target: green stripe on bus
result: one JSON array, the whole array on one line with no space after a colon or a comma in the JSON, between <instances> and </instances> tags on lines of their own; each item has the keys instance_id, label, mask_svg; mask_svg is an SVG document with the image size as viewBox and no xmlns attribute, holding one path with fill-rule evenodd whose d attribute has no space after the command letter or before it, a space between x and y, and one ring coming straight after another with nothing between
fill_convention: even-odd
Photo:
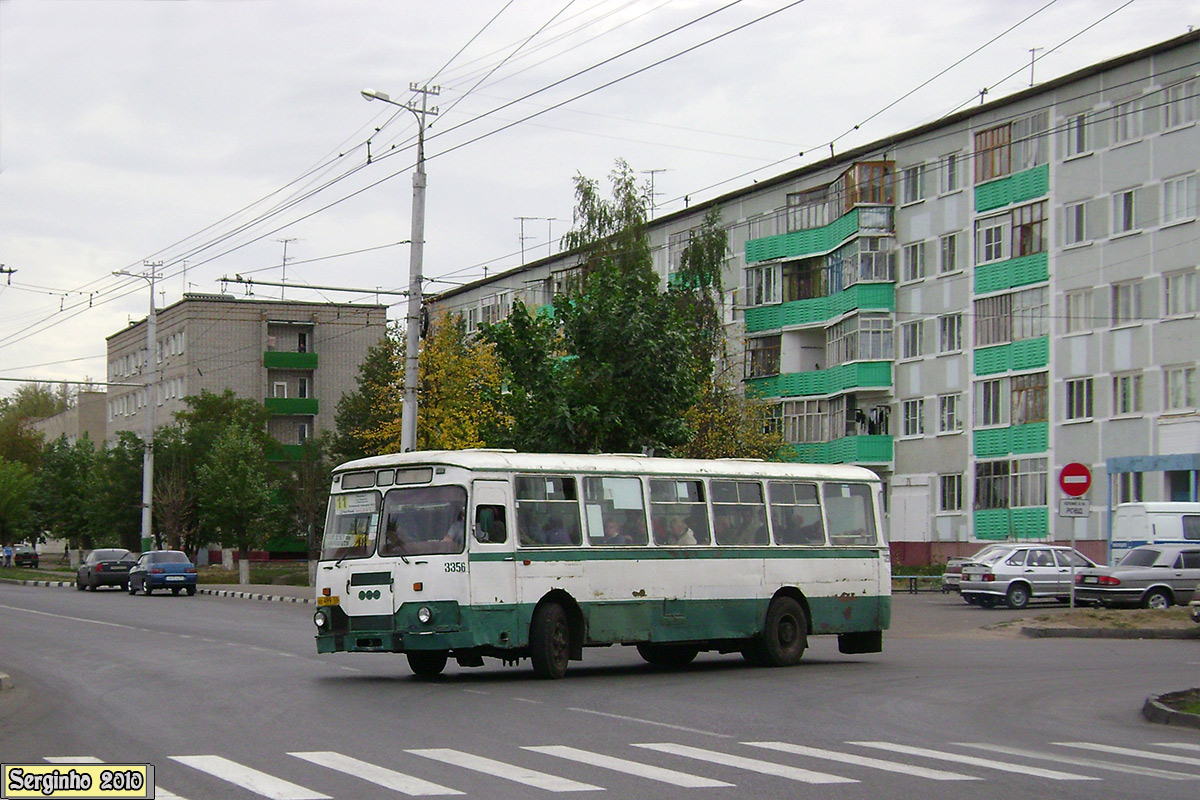
<instances>
[{"instance_id":1,"label":"green stripe on bus","mask_svg":"<svg viewBox=\"0 0 1200 800\"><path fill-rule=\"evenodd\" d=\"M490 553L472 552L467 555L470 562L532 561L537 562L623 560L733 559L879 559L882 551L870 550L761 548L551 548Z\"/></svg>"}]
</instances>

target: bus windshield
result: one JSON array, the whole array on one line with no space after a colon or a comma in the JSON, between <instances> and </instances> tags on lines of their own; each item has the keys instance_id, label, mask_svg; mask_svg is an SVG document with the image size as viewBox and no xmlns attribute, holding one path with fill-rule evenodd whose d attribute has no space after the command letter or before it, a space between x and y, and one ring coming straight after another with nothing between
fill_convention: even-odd
<instances>
[{"instance_id":1,"label":"bus windshield","mask_svg":"<svg viewBox=\"0 0 1200 800\"><path fill-rule=\"evenodd\" d=\"M381 556L402 556L426 554L457 554L463 551L465 534L466 490L460 486L443 485L414 488L391 489L385 496L383 512L384 529L379 550Z\"/></svg>"},{"instance_id":2,"label":"bus windshield","mask_svg":"<svg viewBox=\"0 0 1200 800\"><path fill-rule=\"evenodd\" d=\"M331 500L322 546L321 559L335 560L351 558L363 558L371 555L375 548L375 533L378 528L379 495L374 490L335 495Z\"/></svg>"}]
</instances>

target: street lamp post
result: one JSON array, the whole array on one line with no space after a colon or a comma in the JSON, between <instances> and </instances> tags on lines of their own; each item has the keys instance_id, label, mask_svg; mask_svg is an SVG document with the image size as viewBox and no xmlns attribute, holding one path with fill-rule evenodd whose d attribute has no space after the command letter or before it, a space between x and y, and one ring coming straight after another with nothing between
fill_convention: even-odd
<instances>
[{"instance_id":1,"label":"street lamp post","mask_svg":"<svg viewBox=\"0 0 1200 800\"><path fill-rule=\"evenodd\" d=\"M440 88L410 84L410 91L421 94L421 104L419 108L412 103L401 103L393 100L386 93L368 89L362 90L361 95L368 100L379 100L412 112L418 121L418 150L413 182L409 292L406 322L406 342L404 384L401 427L401 451L406 452L416 450L416 439L418 404L418 386L419 346L421 319L426 174L423 142L426 115L436 115L438 109L425 107L427 96L439 94Z\"/></svg>"},{"instance_id":2,"label":"street lamp post","mask_svg":"<svg viewBox=\"0 0 1200 800\"><path fill-rule=\"evenodd\" d=\"M146 361L144 373L146 423L144 437L143 477L141 513L141 548L144 552L153 548L152 518L154 482L153 472L154 468L154 412L155 402L152 395L154 389L156 318L156 311L154 299L156 268L160 263L146 263L148 274L138 274L125 271L115 271L113 275L122 275L141 278L148 281L150 300L146 331Z\"/></svg>"}]
</instances>

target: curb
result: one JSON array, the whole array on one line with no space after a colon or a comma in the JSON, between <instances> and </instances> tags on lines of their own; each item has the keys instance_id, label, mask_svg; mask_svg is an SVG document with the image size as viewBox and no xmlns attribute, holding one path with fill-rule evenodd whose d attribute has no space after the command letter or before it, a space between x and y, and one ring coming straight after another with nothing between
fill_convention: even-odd
<instances>
[{"instance_id":1,"label":"curb","mask_svg":"<svg viewBox=\"0 0 1200 800\"><path fill-rule=\"evenodd\" d=\"M1032 638L1076 638L1099 639L1200 639L1200 629L1185 629L1165 628L1161 629L1105 628L1044 628L1023 626L1019 629L1022 635Z\"/></svg>"},{"instance_id":2,"label":"curb","mask_svg":"<svg viewBox=\"0 0 1200 800\"><path fill-rule=\"evenodd\" d=\"M311 598L294 597L244 591L207 589L200 585L197 589L197 593L220 597L275 602L302 604L312 604L316 602ZM30 580L6 579L0 579L0 583L5 583L14 585L68 588L73 588L76 584L72 581Z\"/></svg>"},{"instance_id":3,"label":"curb","mask_svg":"<svg viewBox=\"0 0 1200 800\"><path fill-rule=\"evenodd\" d=\"M1148 697L1142 709L1142 714L1149 722L1200 729L1200 715L1182 712L1171 708L1161 701L1195 693L1197 689L1191 689Z\"/></svg>"}]
</instances>

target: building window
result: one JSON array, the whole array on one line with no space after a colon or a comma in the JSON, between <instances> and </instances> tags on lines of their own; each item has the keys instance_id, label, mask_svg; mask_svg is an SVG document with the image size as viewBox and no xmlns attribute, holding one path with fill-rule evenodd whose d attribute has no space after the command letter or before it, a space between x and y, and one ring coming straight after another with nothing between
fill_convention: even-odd
<instances>
[{"instance_id":1,"label":"building window","mask_svg":"<svg viewBox=\"0 0 1200 800\"><path fill-rule=\"evenodd\" d=\"M1066 410L1065 419L1070 420L1090 420L1093 416L1093 378L1083 378L1081 379L1070 379L1066 381Z\"/></svg>"},{"instance_id":2,"label":"building window","mask_svg":"<svg viewBox=\"0 0 1200 800\"><path fill-rule=\"evenodd\" d=\"M301 353L305 353L309 352L309 336L307 332L298 332L297 341L297 352Z\"/></svg>"},{"instance_id":3,"label":"building window","mask_svg":"<svg viewBox=\"0 0 1200 800\"><path fill-rule=\"evenodd\" d=\"M746 306L754 306L779 303L779 279L780 267L777 263L763 266L753 267L745 269L746 281Z\"/></svg>"},{"instance_id":4,"label":"building window","mask_svg":"<svg viewBox=\"0 0 1200 800\"><path fill-rule=\"evenodd\" d=\"M1043 286L1019 291L1012 294L1012 339L1016 341L1047 336L1049 332L1049 289Z\"/></svg>"},{"instance_id":5,"label":"building window","mask_svg":"<svg viewBox=\"0 0 1200 800\"><path fill-rule=\"evenodd\" d=\"M1143 473L1136 472L1119 473L1115 476L1116 492L1115 501L1119 503L1142 502L1143 498Z\"/></svg>"},{"instance_id":6,"label":"building window","mask_svg":"<svg viewBox=\"0 0 1200 800\"><path fill-rule=\"evenodd\" d=\"M1196 217L1197 203L1198 175L1193 174L1185 176L1164 180L1163 217L1163 223L1166 224L1194 219Z\"/></svg>"},{"instance_id":7,"label":"building window","mask_svg":"<svg viewBox=\"0 0 1200 800\"><path fill-rule=\"evenodd\" d=\"M1046 162L1046 136L1049 125L1049 112L1041 111L999 126L976 133L974 137L975 165L975 180L977 184L1033 167Z\"/></svg>"},{"instance_id":8,"label":"building window","mask_svg":"<svg viewBox=\"0 0 1200 800\"><path fill-rule=\"evenodd\" d=\"M955 313L938 317L939 353L947 353L962 351L962 313Z\"/></svg>"},{"instance_id":9,"label":"building window","mask_svg":"<svg viewBox=\"0 0 1200 800\"><path fill-rule=\"evenodd\" d=\"M903 401L903 437L918 437L924 435L924 399Z\"/></svg>"},{"instance_id":10,"label":"building window","mask_svg":"<svg viewBox=\"0 0 1200 800\"><path fill-rule=\"evenodd\" d=\"M962 431L963 423L961 410L962 394L957 394L939 395L939 433L957 433Z\"/></svg>"},{"instance_id":11,"label":"building window","mask_svg":"<svg viewBox=\"0 0 1200 800\"><path fill-rule=\"evenodd\" d=\"M1135 231L1136 226L1135 199L1136 191L1131 189L1117 193L1112 196L1112 206L1113 234Z\"/></svg>"},{"instance_id":12,"label":"building window","mask_svg":"<svg viewBox=\"0 0 1200 800\"><path fill-rule=\"evenodd\" d=\"M974 332L975 345L979 347L1012 342L1013 320L1012 294L1005 294L974 300L975 327Z\"/></svg>"},{"instance_id":13,"label":"building window","mask_svg":"<svg viewBox=\"0 0 1200 800\"><path fill-rule=\"evenodd\" d=\"M1064 299L1065 330L1069 333L1090 330L1092 326L1092 289L1087 289L1066 292Z\"/></svg>"},{"instance_id":14,"label":"building window","mask_svg":"<svg viewBox=\"0 0 1200 800\"><path fill-rule=\"evenodd\" d=\"M1190 409L1197 407L1197 399L1196 366L1182 366L1168 367L1164 370L1165 374L1165 406L1168 411Z\"/></svg>"},{"instance_id":15,"label":"building window","mask_svg":"<svg viewBox=\"0 0 1200 800\"><path fill-rule=\"evenodd\" d=\"M1089 151L1087 131L1087 114L1081 113L1068 118L1065 125L1066 146L1065 151L1065 157L1069 158L1083 154Z\"/></svg>"},{"instance_id":16,"label":"building window","mask_svg":"<svg viewBox=\"0 0 1200 800\"><path fill-rule=\"evenodd\" d=\"M1198 304L1198 277L1195 269L1182 272L1171 273L1163 276L1164 296L1164 311L1167 316L1189 315L1197 313L1200 308Z\"/></svg>"},{"instance_id":17,"label":"building window","mask_svg":"<svg viewBox=\"0 0 1200 800\"><path fill-rule=\"evenodd\" d=\"M791 443L816 443L829 441L827 403L823 400L796 400L781 403L782 432L785 441Z\"/></svg>"},{"instance_id":18,"label":"building window","mask_svg":"<svg viewBox=\"0 0 1200 800\"><path fill-rule=\"evenodd\" d=\"M978 265L1007 259L1009 255L1008 247L1009 239L1010 215L1006 214L1001 216L978 220L976 224L976 261Z\"/></svg>"},{"instance_id":19,"label":"building window","mask_svg":"<svg viewBox=\"0 0 1200 800\"><path fill-rule=\"evenodd\" d=\"M925 242L918 242L904 246L903 269L903 281L915 281L925 278Z\"/></svg>"},{"instance_id":20,"label":"building window","mask_svg":"<svg viewBox=\"0 0 1200 800\"><path fill-rule=\"evenodd\" d=\"M1164 113L1164 128L1168 129L1196 121L1199 100L1197 94L1200 90L1200 79L1193 78L1173 85L1165 89L1166 100L1163 105Z\"/></svg>"},{"instance_id":21,"label":"building window","mask_svg":"<svg viewBox=\"0 0 1200 800\"><path fill-rule=\"evenodd\" d=\"M963 507L963 482L961 473L939 475L939 512L960 512Z\"/></svg>"},{"instance_id":22,"label":"building window","mask_svg":"<svg viewBox=\"0 0 1200 800\"><path fill-rule=\"evenodd\" d=\"M1087 240L1086 217L1086 202L1079 202L1064 206L1064 222L1063 239L1066 246L1083 243Z\"/></svg>"},{"instance_id":23,"label":"building window","mask_svg":"<svg viewBox=\"0 0 1200 800\"><path fill-rule=\"evenodd\" d=\"M1009 508L1010 464L1008 460L1003 461L987 461L977 462L975 466L975 508L983 510Z\"/></svg>"},{"instance_id":24,"label":"building window","mask_svg":"<svg viewBox=\"0 0 1200 800\"><path fill-rule=\"evenodd\" d=\"M914 203L924 199L925 193L924 189L925 171L924 164L910 167L904 170L903 174L904 180L904 189L903 204Z\"/></svg>"},{"instance_id":25,"label":"building window","mask_svg":"<svg viewBox=\"0 0 1200 800\"><path fill-rule=\"evenodd\" d=\"M907 359L917 358L924 354L922 345L924 321L920 320L901 324L902 346L901 359Z\"/></svg>"},{"instance_id":26,"label":"building window","mask_svg":"<svg viewBox=\"0 0 1200 800\"><path fill-rule=\"evenodd\" d=\"M1113 144L1117 144L1135 140L1141 137L1143 128L1142 119L1143 100L1138 98L1117 104L1113 108Z\"/></svg>"},{"instance_id":27,"label":"building window","mask_svg":"<svg viewBox=\"0 0 1200 800\"><path fill-rule=\"evenodd\" d=\"M746 355L746 379L777 375L780 368L781 344L781 335L752 338L748 341Z\"/></svg>"},{"instance_id":28,"label":"building window","mask_svg":"<svg viewBox=\"0 0 1200 800\"><path fill-rule=\"evenodd\" d=\"M1141 287L1140 282L1132 281L1112 285L1112 322L1114 326L1139 322L1141 314L1140 301Z\"/></svg>"},{"instance_id":29,"label":"building window","mask_svg":"<svg viewBox=\"0 0 1200 800\"><path fill-rule=\"evenodd\" d=\"M955 153L949 153L941 159L939 175L939 192L943 195L960 189L959 159L961 154Z\"/></svg>"},{"instance_id":30,"label":"building window","mask_svg":"<svg viewBox=\"0 0 1200 800\"><path fill-rule=\"evenodd\" d=\"M1013 426L1048 421L1048 372L1036 373L1014 376L1010 379L1011 391L1011 418Z\"/></svg>"},{"instance_id":31,"label":"building window","mask_svg":"<svg viewBox=\"0 0 1200 800\"><path fill-rule=\"evenodd\" d=\"M1014 257L1029 255L1046 251L1045 218L1047 203L1043 201L1018 208L1013 211L1013 232L1012 253Z\"/></svg>"},{"instance_id":32,"label":"building window","mask_svg":"<svg viewBox=\"0 0 1200 800\"><path fill-rule=\"evenodd\" d=\"M1013 460L1011 468L1012 476L1012 496L1011 507L1035 507L1047 505L1047 458L1025 458Z\"/></svg>"},{"instance_id":33,"label":"building window","mask_svg":"<svg viewBox=\"0 0 1200 800\"><path fill-rule=\"evenodd\" d=\"M275 398L287 398L287 382L273 382L273 392L272 396Z\"/></svg>"},{"instance_id":34,"label":"building window","mask_svg":"<svg viewBox=\"0 0 1200 800\"><path fill-rule=\"evenodd\" d=\"M301 377L297 379L297 398L309 398L309 380L305 377Z\"/></svg>"},{"instance_id":35,"label":"building window","mask_svg":"<svg viewBox=\"0 0 1200 800\"><path fill-rule=\"evenodd\" d=\"M889 314L860 314L848 318L828 328L826 334L826 356L832 366L859 360L889 360L894 358L892 319Z\"/></svg>"},{"instance_id":36,"label":"building window","mask_svg":"<svg viewBox=\"0 0 1200 800\"><path fill-rule=\"evenodd\" d=\"M303 444L309 437L309 425L306 423L299 423L297 426L297 444Z\"/></svg>"},{"instance_id":37,"label":"building window","mask_svg":"<svg viewBox=\"0 0 1200 800\"><path fill-rule=\"evenodd\" d=\"M980 427L992 427L1006 425L1008 421L1008 410L1007 401L1009 396L1005 384L1008 379L992 379L976 383L974 388L975 394L975 419Z\"/></svg>"},{"instance_id":38,"label":"building window","mask_svg":"<svg viewBox=\"0 0 1200 800\"><path fill-rule=\"evenodd\" d=\"M1114 375L1113 380L1113 404L1114 414L1119 416L1141 413L1143 409L1142 392L1142 376L1140 372L1133 372Z\"/></svg>"},{"instance_id":39,"label":"building window","mask_svg":"<svg viewBox=\"0 0 1200 800\"><path fill-rule=\"evenodd\" d=\"M944 274L954 272L962 269L959 259L959 244L960 234L956 232L940 237L940 273Z\"/></svg>"}]
</instances>

